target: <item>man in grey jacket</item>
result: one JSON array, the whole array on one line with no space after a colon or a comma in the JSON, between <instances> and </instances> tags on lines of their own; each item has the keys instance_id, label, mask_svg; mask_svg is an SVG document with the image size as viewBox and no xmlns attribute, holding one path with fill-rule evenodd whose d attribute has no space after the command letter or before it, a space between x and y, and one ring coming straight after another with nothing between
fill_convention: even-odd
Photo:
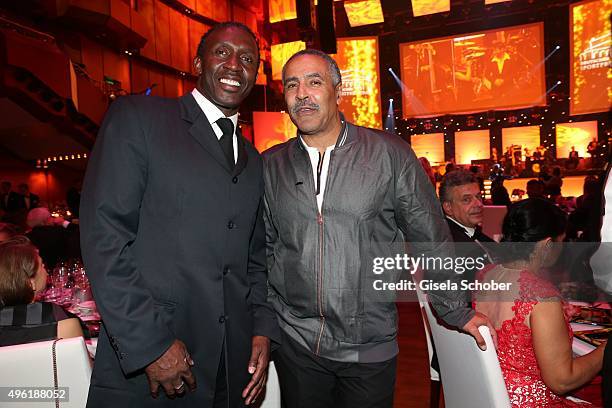
<instances>
[{"instance_id":1,"label":"man in grey jacket","mask_svg":"<svg viewBox=\"0 0 612 408\"><path fill-rule=\"evenodd\" d=\"M320 51L306 50L293 55L283 69L284 95L290 117L298 129L298 136L263 153L269 278L269 300L276 311L282 331L282 345L273 355L278 372L285 407L392 407L397 352L397 312L393 300L376 298L371 287L373 257L391 256L393 246L406 240L416 243L428 242L434 251L442 251L450 239L450 234L431 185L409 145L397 137L380 131L353 125L344 119L338 108L341 86L341 74L334 60ZM484 345L476 326L489 323L486 317L468 309L464 292L448 292L432 298L439 313L449 323L471 333Z\"/></svg>"}]
</instances>

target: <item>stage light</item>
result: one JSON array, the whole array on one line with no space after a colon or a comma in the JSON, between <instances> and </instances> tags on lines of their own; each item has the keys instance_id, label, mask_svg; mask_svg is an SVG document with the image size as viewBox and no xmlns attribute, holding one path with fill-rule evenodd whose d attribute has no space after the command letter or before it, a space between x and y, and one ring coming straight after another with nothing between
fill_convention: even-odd
<instances>
[{"instance_id":1,"label":"stage light","mask_svg":"<svg viewBox=\"0 0 612 408\"><path fill-rule=\"evenodd\" d=\"M389 101L387 117L384 124L385 130L389 131L391 129L397 130L394 113L393 104L393 98L390 98Z\"/></svg>"}]
</instances>

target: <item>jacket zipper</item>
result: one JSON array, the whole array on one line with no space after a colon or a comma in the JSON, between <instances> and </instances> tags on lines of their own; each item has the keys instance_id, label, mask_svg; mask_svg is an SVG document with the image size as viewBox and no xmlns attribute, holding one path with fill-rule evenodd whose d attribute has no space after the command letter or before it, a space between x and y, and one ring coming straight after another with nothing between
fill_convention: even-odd
<instances>
[{"instance_id":1,"label":"jacket zipper","mask_svg":"<svg viewBox=\"0 0 612 408\"><path fill-rule=\"evenodd\" d=\"M317 222L319 226L319 268L317 276L318 281L317 284L317 301L321 325L316 343L315 354L319 356L320 350L320 345L325 325L325 317L323 313L322 297L323 285L323 228L324 224L323 217L320 210L317 215Z\"/></svg>"},{"instance_id":2,"label":"jacket zipper","mask_svg":"<svg viewBox=\"0 0 612 408\"><path fill-rule=\"evenodd\" d=\"M319 313L321 324L316 344L315 352L316 356L320 354L320 347L322 336L324 332L326 322L326 318L323 311L323 272L324 258L323 260L324 247L323 243L324 237L324 221L322 213L325 198L323 198L321 209L317 214L317 222L319 226L319 252L318 295L318 301ZM329 177L329 173L332 167L332 160L334 156L333 152L331 152L328 167L327 179ZM329 183L326 182L325 190L321 192L325 194ZM322 160L320 168L322 172ZM316 189L319 190L320 186ZM315 200L316 202L316 195Z\"/></svg>"}]
</instances>

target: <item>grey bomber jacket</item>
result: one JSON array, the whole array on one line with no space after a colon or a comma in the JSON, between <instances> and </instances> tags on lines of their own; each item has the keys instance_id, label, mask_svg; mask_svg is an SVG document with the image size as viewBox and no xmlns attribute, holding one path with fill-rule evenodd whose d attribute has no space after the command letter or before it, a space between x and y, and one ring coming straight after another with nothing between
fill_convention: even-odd
<instances>
[{"instance_id":1,"label":"grey bomber jacket","mask_svg":"<svg viewBox=\"0 0 612 408\"><path fill-rule=\"evenodd\" d=\"M379 299L372 289L372 257L393 256L393 248L407 242L427 243L434 254L447 250L451 237L433 188L409 144L395 135L345 122L331 155L321 213L317 207L312 166L300 137L293 138L264 152L265 212L269 281L268 300L276 311L281 329L294 340L317 355L334 361L368 363L389 360L397 354L397 312L393 299ZM450 324L461 328L472 316L465 292L449 292L429 296L440 317ZM436 273L435 279L444 280L451 277Z\"/></svg>"}]
</instances>

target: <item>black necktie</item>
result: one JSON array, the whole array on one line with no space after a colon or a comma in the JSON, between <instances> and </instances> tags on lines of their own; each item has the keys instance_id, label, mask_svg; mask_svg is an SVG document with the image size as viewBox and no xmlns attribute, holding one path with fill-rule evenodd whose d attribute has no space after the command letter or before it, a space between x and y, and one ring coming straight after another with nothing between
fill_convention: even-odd
<instances>
[{"instance_id":1,"label":"black necktie","mask_svg":"<svg viewBox=\"0 0 612 408\"><path fill-rule=\"evenodd\" d=\"M223 152L226 158L231 169L233 169L235 165L234 157L233 144L233 139L234 127L233 123L230 119L226 118L219 118L216 122L220 129L222 130L223 134L219 140L220 145Z\"/></svg>"}]
</instances>

